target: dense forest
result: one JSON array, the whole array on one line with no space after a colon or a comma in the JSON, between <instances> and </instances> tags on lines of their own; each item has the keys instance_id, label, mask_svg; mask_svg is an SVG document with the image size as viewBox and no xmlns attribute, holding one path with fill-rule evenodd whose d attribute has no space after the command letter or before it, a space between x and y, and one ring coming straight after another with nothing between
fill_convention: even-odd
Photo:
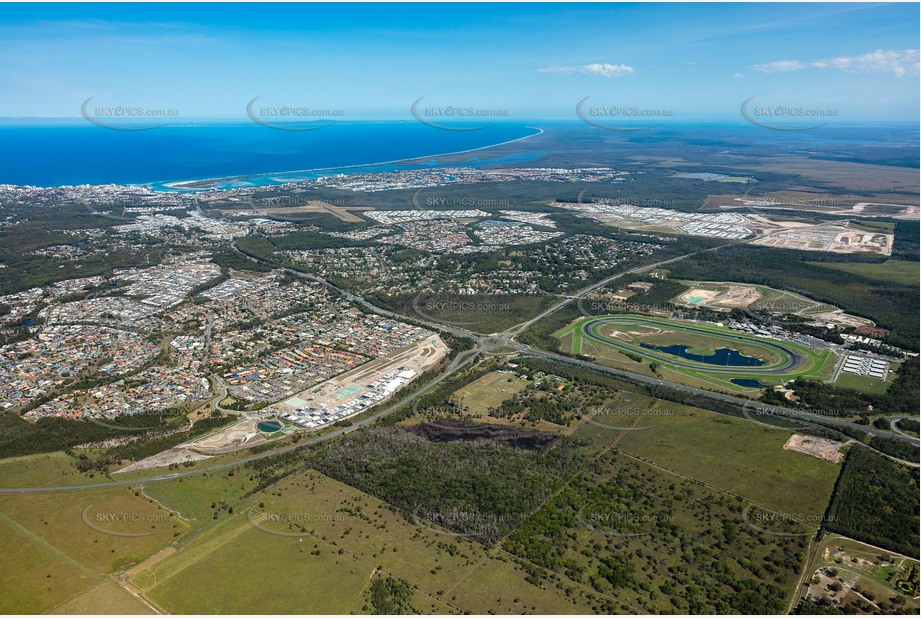
<instances>
[{"instance_id":1,"label":"dense forest","mask_svg":"<svg viewBox=\"0 0 921 618\"><path fill-rule=\"evenodd\" d=\"M804 556L805 537L766 536L745 525L740 514L745 504L738 498L720 494L698 484L665 475L611 451L601 456L551 501L515 529L503 544L505 550L540 568L564 576L605 596L595 611L604 614L712 613L773 614L784 611L785 587L796 577ZM528 576L537 585L548 579L539 569Z\"/></svg>"},{"instance_id":2,"label":"dense forest","mask_svg":"<svg viewBox=\"0 0 921 618\"><path fill-rule=\"evenodd\" d=\"M872 319L889 332L885 342L913 351L919 351L919 302L918 287L880 281L811 264L825 255L807 252L738 245L695 255L670 265L670 277L679 279L733 281L765 285L798 293L836 306L850 313ZM832 256L841 261L860 261L842 256Z\"/></svg>"},{"instance_id":3,"label":"dense forest","mask_svg":"<svg viewBox=\"0 0 921 618\"><path fill-rule=\"evenodd\" d=\"M580 462L575 443L562 439L551 448L546 447L530 450L509 446L509 439L493 440L487 432L481 439L469 439L475 424L437 425L441 439L432 439L412 430L396 427L376 427L349 435L330 444L311 457L310 464L323 473L378 497L400 509L407 518L433 528L447 528L487 544L493 543L507 533L575 470Z\"/></svg>"},{"instance_id":4,"label":"dense forest","mask_svg":"<svg viewBox=\"0 0 921 618\"><path fill-rule=\"evenodd\" d=\"M848 454L828 511L825 524L827 530L910 556L919 558L919 516L918 507L919 485L918 472L910 470L865 448L854 447Z\"/></svg>"},{"instance_id":5,"label":"dense forest","mask_svg":"<svg viewBox=\"0 0 921 618\"><path fill-rule=\"evenodd\" d=\"M921 247L921 225L916 221L896 221L894 229L894 237L892 258L909 261L919 261L919 247Z\"/></svg>"}]
</instances>

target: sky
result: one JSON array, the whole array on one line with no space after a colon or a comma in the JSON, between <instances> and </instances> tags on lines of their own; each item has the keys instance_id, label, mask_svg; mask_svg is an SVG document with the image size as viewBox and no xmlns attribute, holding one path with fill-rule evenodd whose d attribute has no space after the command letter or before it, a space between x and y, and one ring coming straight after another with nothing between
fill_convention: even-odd
<instances>
[{"instance_id":1,"label":"sky","mask_svg":"<svg viewBox=\"0 0 921 618\"><path fill-rule=\"evenodd\" d=\"M79 117L81 105L92 96L94 104L176 110L180 118L246 119L246 105L258 96L258 105L337 110L341 120L412 119L410 108L419 98L426 115L448 106L486 110L513 119L576 119L576 104L584 100L582 111L616 106L690 120L739 120L741 104L752 97L748 112L766 105L828 112L840 121L919 120L919 4L812 3L808 4L476 4L306 4L0 4L0 117Z\"/></svg>"}]
</instances>

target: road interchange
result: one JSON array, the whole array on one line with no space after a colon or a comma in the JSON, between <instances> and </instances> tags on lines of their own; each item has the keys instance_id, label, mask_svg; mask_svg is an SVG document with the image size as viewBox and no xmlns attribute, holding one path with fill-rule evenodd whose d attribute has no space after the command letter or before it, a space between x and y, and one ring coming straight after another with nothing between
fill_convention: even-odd
<instances>
[{"instance_id":1,"label":"road interchange","mask_svg":"<svg viewBox=\"0 0 921 618\"><path fill-rule=\"evenodd\" d=\"M403 321L420 324L431 329L471 340L475 347L458 353L443 372L420 388L388 406L345 427L282 448L196 469L124 480L65 486L0 488L0 494L63 492L137 485L214 472L294 451L334 439L368 425L410 404L483 354L513 349L524 357L541 358L611 376L641 385L656 385L734 405L742 409L757 409L758 414L776 416L821 426L859 431L871 437L884 436L919 446L919 439L906 434L875 429L838 418L818 415L811 412L758 403L748 399L662 380L613 368L527 345L514 339L530 326L558 311L574 301L579 301L595 291L627 275L649 271L689 257L739 243L734 242L640 266L606 278L565 297L536 316L508 328L503 332L486 335L453 325L404 315L376 306L362 297L319 276L276 264L243 251L232 241L230 247L244 258L323 285L370 312ZM872 448L887 458L917 468L920 464L901 460Z\"/></svg>"}]
</instances>

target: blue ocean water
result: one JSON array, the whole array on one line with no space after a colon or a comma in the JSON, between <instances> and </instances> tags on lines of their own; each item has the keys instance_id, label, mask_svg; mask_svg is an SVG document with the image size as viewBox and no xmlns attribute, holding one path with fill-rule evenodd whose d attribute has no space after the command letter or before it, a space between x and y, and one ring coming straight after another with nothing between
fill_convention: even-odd
<instances>
[{"instance_id":1,"label":"blue ocean water","mask_svg":"<svg viewBox=\"0 0 921 618\"><path fill-rule=\"evenodd\" d=\"M156 188L166 182L246 176L245 180L236 184L270 184L314 177L319 174L289 173L298 171L365 165L476 149L536 134L538 130L523 124L501 123L478 130L456 131L438 129L416 122L357 122L334 124L312 131L283 131L249 123L170 126L141 131L121 131L85 124L31 125L0 125L0 183L43 186L87 184L150 184Z\"/></svg>"}]
</instances>

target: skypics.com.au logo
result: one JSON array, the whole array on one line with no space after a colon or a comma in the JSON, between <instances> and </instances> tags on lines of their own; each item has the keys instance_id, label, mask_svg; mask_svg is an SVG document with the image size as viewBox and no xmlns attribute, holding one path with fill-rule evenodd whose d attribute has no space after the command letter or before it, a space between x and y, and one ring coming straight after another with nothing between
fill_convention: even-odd
<instances>
[{"instance_id":1,"label":"skypics.com.au logo","mask_svg":"<svg viewBox=\"0 0 921 618\"><path fill-rule=\"evenodd\" d=\"M770 130L792 132L812 130L824 126L827 122L815 122L818 120L838 118L840 112L836 109L824 108L811 108L794 105L758 105L755 101L756 97L752 96L743 101L740 107L740 111L743 118L753 125Z\"/></svg>"},{"instance_id":2,"label":"skypics.com.au logo","mask_svg":"<svg viewBox=\"0 0 921 618\"><path fill-rule=\"evenodd\" d=\"M655 533L659 525L671 523L674 518L670 513L646 513L605 509L595 509L584 506L576 513L576 518L580 526L594 532L608 536L629 538L647 536Z\"/></svg>"},{"instance_id":3,"label":"skypics.com.au logo","mask_svg":"<svg viewBox=\"0 0 921 618\"><path fill-rule=\"evenodd\" d=\"M413 102L410 109L411 115L419 122L433 128L451 131L472 131L481 130L494 126L494 123L480 124L483 119L507 119L509 115L509 109L491 108L484 108L466 105L423 105L422 101L427 97L421 97Z\"/></svg>"},{"instance_id":4,"label":"skypics.com.au logo","mask_svg":"<svg viewBox=\"0 0 921 618\"><path fill-rule=\"evenodd\" d=\"M343 118L345 114L344 110L339 108L319 108L299 104L295 105L255 105L261 97L257 96L247 103L246 111L247 116L255 123L268 128L285 131L293 131L297 132L318 130L327 127L335 120Z\"/></svg>"},{"instance_id":5,"label":"skypics.com.au logo","mask_svg":"<svg viewBox=\"0 0 921 618\"><path fill-rule=\"evenodd\" d=\"M166 528L156 524L169 524L183 521L180 515L174 512L164 513L150 513L119 511L103 511L91 513L92 505L87 505L82 512L82 520L85 525L95 531L106 535L131 538L149 536L165 532ZM136 532L114 529L120 527L137 528L145 525L149 530L144 532Z\"/></svg>"},{"instance_id":6,"label":"skypics.com.au logo","mask_svg":"<svg viewBox=\"0 0 921 618\"><path fill-rule=\"evenodd\" d=\"M276 536L291 537L303 537L307 532L307 526L318 523L339 522L345 521L345 516L342 512L328 513L304 512L284 512L264 511L256 512L255 506L247 510L247 520L251 526L265 533ZM281 526L286 526L287 530L281 529Z\"/></svg>"},{"instance_id":7,"label":"skypics.com.au logo","mask_svg":"<svg viewBox=\"0 0 921 618\"><path fill-rule=\"evenodd\" d=\"M615 131L635 131L652 129L661 126L661 122L648 123L652 119L666 119L674 117L674 110L670 108L649 108L626 105L588 105L587 103L591 97L585 97L576 104L576 116L588 125L598 128Z\"/></svg>"},{"instance_id":8,"label":"skypics.com.au logo","mask_svg":"<svg viewBox=\"0 0 921 618\"><path fill-rule=\"evenodd\" d=\"M152 108L134 105L99 105L93 104L95 97L90 97L83 102L80 109L81 115L88 122L99 127L113 130L133 132L151 130L168 126L167 119L176 119L180 117L180 110L172 108Z\"/></svg>"},{"instance_id":9,"label":"skypics.com.au logo","mask_svg":"<svg viewBox=\"0 0 921 618\"><path fill-rule=\"evenodd\" d=\"M444 510L425 510L420 506L413 511L411 519L418 526L434 534L454 537L495 538L503 531L513 526L518 519L510 515L493 513L483 513L474 509L453 508Z\"/></svg>"}]
</instances>

